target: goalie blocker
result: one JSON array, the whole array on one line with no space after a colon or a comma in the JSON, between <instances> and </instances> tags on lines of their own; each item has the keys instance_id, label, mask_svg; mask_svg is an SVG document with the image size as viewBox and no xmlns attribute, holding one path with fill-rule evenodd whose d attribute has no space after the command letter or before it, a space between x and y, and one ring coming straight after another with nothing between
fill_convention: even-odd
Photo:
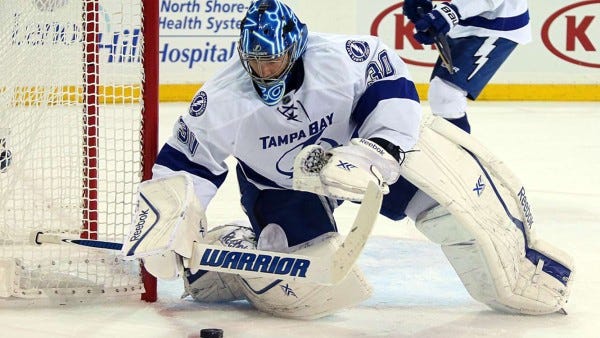
<instances>
[{"instance_id":1,"label":"goalie blocker","mask_svg":"<svg viewBox=\"0 0 600 338\"><path fill-rule=\"evenodd\" d=\"M136 210L136 217L131 226L129 235L125 239L121 251L125 259L143 259L145 269L155 277L168 280L180 277L184 270L184 259L189 259L192 255L194 242L201 242L206 230L207 224L204 209L195 195L192 180L186 175L177 174L172 176L148 181L141 183L138 189L138 204Z\"/></svg>"}]
</instances>

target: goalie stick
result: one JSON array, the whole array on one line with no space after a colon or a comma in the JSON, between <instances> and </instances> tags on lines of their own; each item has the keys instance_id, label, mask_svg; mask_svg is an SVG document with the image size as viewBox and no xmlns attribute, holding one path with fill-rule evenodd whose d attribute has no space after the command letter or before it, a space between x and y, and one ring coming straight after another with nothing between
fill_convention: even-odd
<instances>
[{"instance_id":1,"label":"goalie stick","mask_svg":"<svg viewBox=\"0 0 600 338\"><path fill-rule=\"evenodd\" d=\"M356 217L350 230L344 241L332 255L326 256L314 256L249 249L234 248L195 242L194 251L188 265L191 270L204 270L238 274L245 276L263 277L290 280L290 279L325 285L333 285L339 283L348 273L358 258L369 237L380 210L383 194L375 183L370 182ZM59 235L34 232L30 235L32 243L39 245L47 243L76 245L91 248L109 250L121 250L123 243L81 239L64 238Z\"/></svg>"}]
</instances>

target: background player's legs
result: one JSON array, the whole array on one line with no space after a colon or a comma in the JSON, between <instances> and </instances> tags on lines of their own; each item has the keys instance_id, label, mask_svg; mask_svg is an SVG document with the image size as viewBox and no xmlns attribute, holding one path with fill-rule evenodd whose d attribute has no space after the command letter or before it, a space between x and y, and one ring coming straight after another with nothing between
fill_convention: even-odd
<instances>
[{"instance_id":1,"label":"background player's legs","mask_svg":"<svg viewBox=\"0 0 600 338\"><path fill-rule=\"evenodd\" d=\"M475 100L503 63L516 47L517 43L503 38L489 37L472 37L448 39L456 72L450 74L439 59L436 63L431 76L428 98L433 114L443 117L460 128L468 132L470 131L470 126L466 116L467 98Z\"/></svg>"}]
</instances>

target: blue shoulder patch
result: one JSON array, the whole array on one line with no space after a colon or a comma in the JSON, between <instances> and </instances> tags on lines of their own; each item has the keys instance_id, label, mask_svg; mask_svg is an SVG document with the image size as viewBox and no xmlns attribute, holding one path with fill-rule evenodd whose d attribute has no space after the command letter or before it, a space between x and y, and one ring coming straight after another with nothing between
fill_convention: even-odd
<instances>
[{"instance_id":1,"label":"blue shoulder patch","mask_svg":"<svg viewBox=\"0 0 600 338\"><path fill-rule=\"evenodd\" d=\"M368 59L370 52L370 47L366 41L348 40L346 43L346 50L351 59L356 62L362 62Z\"/></svg>"},{"instance_id":2,"label":"blue shoulder patch","mask_svg":"<svg viewBox=\"0 0 600 338\"><path fill-rule=\"evenodd\" d=\"M190 106L189 113L191 116L198 117L202 115L205 111L207 104L207 96L205 92L204 91L200 91L194 98Z\"/></svg>"}]
</instances>

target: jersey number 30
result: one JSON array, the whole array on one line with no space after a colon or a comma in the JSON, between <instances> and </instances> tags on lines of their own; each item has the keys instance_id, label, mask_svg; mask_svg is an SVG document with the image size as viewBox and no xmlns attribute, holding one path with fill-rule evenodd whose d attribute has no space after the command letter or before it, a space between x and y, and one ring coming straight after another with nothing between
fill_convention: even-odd
<instances>
[{"instance_id":1,"label":"jersey number 30","mask_svg":"<svg viewBox=\"0 0 600 338\"><path fill-rule=\"evenodd\" d=\"M366 85L369 86L375 82L384 78L391 76L395 74L395 70L390 61L386 50L379 52L376 60L370 62L367 67L367 75L369 80Z\"/></svg>"},{"instance_id":2,"label":"jersey number 30","mask_svg":"<svg viewBox=\"0 0 600 338\"><path fill-rule=\"evenodd\" d=\"M180 126L178 131L177 136L178 141L185 145L191 154L194 155L198 147L198 142L193 132L190 131L188 126L185 123L181 117L178 122Z\"/></svg>"}]
</instances>

